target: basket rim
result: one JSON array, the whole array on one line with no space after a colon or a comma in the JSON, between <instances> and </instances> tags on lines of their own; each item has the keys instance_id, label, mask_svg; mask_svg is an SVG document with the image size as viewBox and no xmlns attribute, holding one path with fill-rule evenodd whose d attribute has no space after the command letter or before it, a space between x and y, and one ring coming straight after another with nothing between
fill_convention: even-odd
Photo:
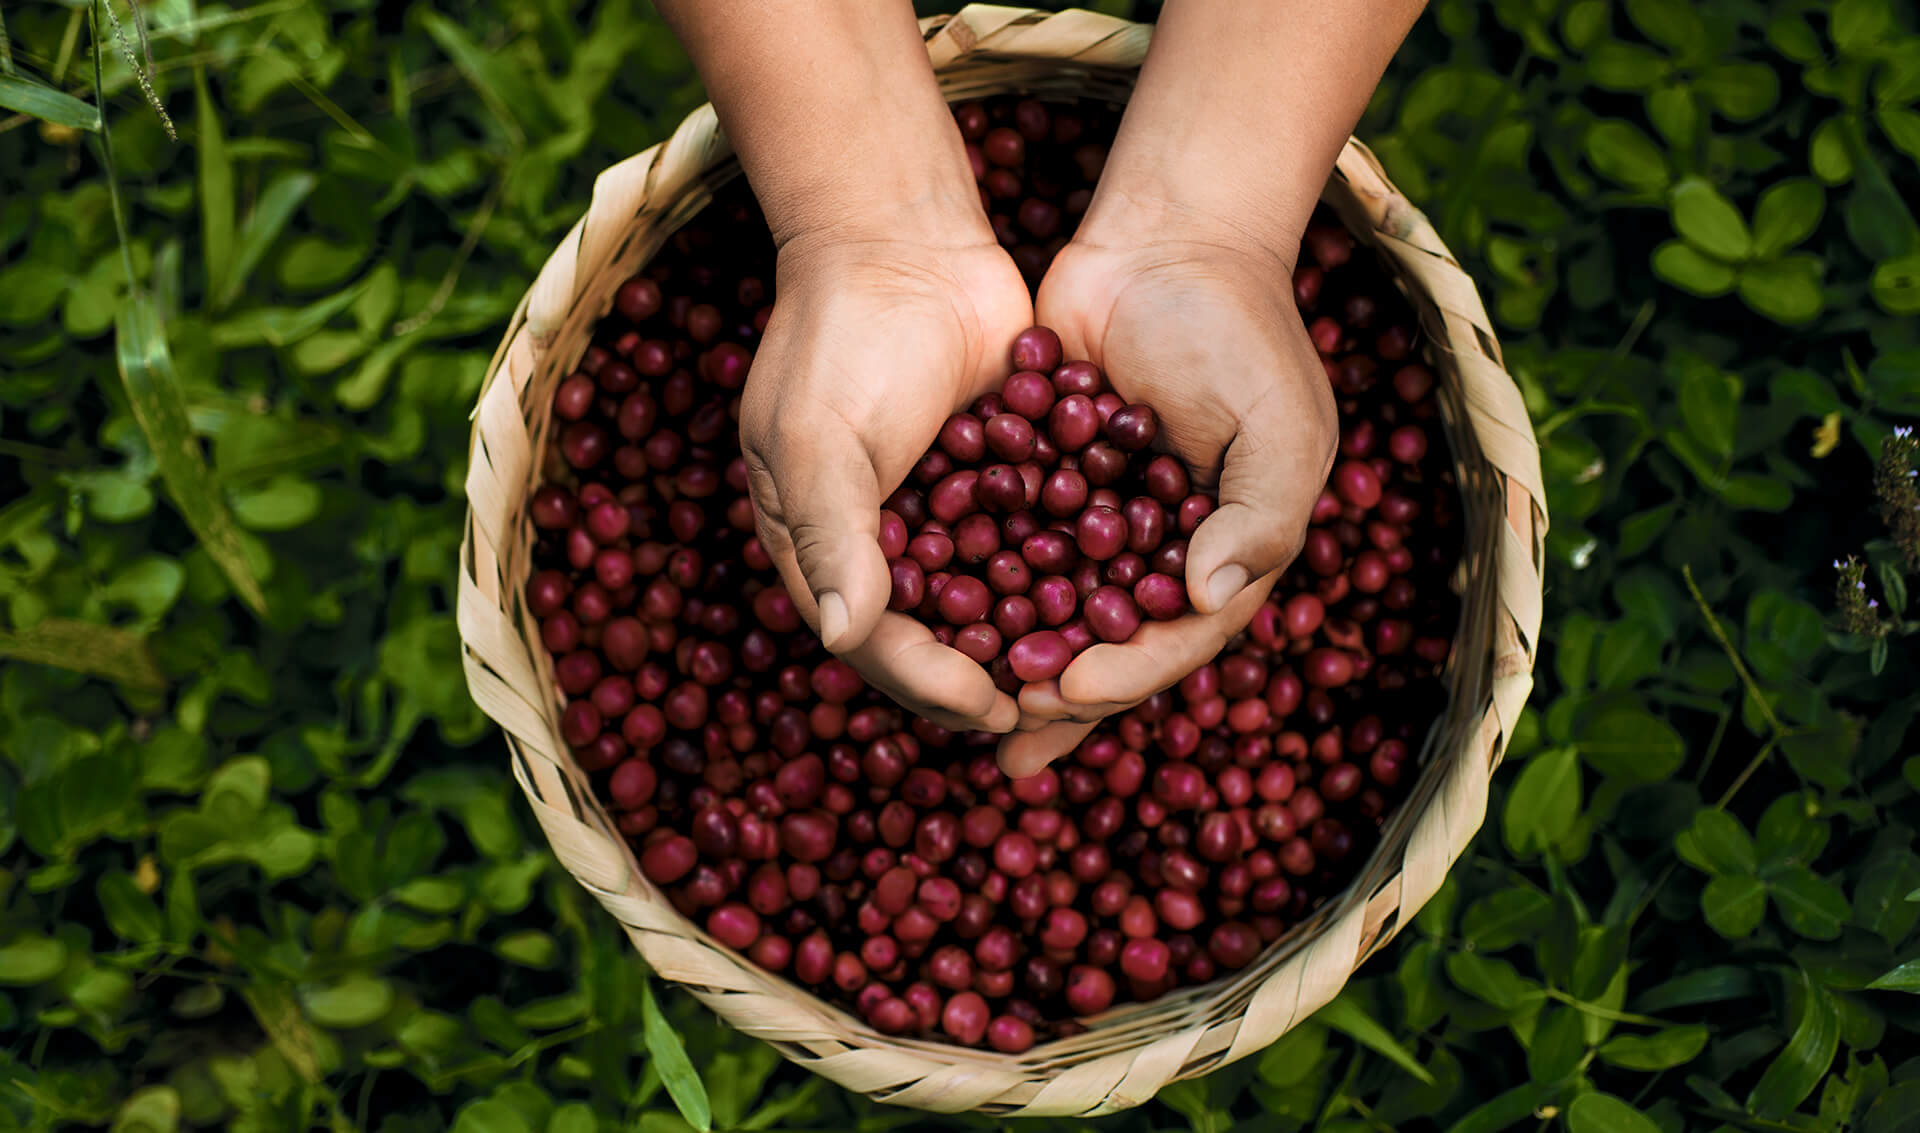
<instances>
[{"instance_id":1,"label":"basket rim","mask_svg":"<svg viewBox=\"0 0 1920 1133\"><path fill-rule=\"evenodd\" d=\"M683 224L738 167L710 106L701 106L667 140L602 172L588 211L561 242L518 306L487 369L474 413L458 605L464 667L474 699L505 733L515 774L561 863L624 924L637 949L663 977L686 986L734 1026L765 1039L787 1058L879 1100L945 1112L973 1109L1022 1114L1099 1114L1140 1104L1166 1085L1256 1052L1332 998L1361 963L1390 940L1431 896L1484 817L1488 782L1528 694L1538 634L1547 516L1535 435L1476 290L1425 217L1394 188L1373 154L1354 138L1342 149L1328 193L1350 229L1380 250L1420 311L1436 373L1456 404L1444 415L1462 472L1459 489L1471 523L1488 521L1476 602L1463 595L1461 636L1485 631L1486 665L1449 699L1454 734L1442 746L1437 723L1422 770L1423 808L1410 795L1389 825L1406 827L1401 861L1389 864L1386 837L1349 887L1268 948L1254 967L1159 999L1102 1013L1087 1036L1048 1041L1019 1056L888 1036L719 944L660 897L561 743L544 652L529 645L514 572L525 500L536 481L534 442L542 427L543 392L570 346L610 308L613 286L657 248L632 232L669 233ZM1110 77L1129 86L1151 35L1150 26L1089 12L970 5L953 15L921 21L943 90L956 100L981 85ZM1143 1034L1118 1050L1077 1054L1078 1041L1132 1025ZM1159 1016L1181 1012L1191 1017L1181 1026L1153 1028ZM1467 470L1463 450L1480 458Z\"/></svg>"}]
</instances>

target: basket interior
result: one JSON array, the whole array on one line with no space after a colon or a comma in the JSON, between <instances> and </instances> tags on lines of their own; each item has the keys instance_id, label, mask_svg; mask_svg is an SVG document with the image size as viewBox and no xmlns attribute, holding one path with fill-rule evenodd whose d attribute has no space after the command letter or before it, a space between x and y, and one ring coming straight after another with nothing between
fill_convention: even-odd
<instances>
[{"instance_id":1,"label":"basket interior","mask_svg":"<svg viewBox=\"0 0 1920 1133\"><path fill-rule=\"evenodd\" d=\"M697 938L742 970L728 975L734 992L742 983L804 1003L826 1030L846 1033L847 1043L769 1041L800 1061L811 1062L862 1046L917 1052L933 1063L1014 1066L1037 1080L1097 1058L1138 1050L1176 1030L1205 1029L1177 1077L1203 1073L1223 1060L1232 1041L1231 1029L1211 1026L1242 1014L1259 987L1339 918L1358 908L1364 910L1360 956L1370 955L1402 927L1401 867L1415 820L1433 804L1456 760L1487 760L1486 745L1473 742L1489 707L1498 594L1495 558L1504 516L1502 476L1488 461L1469 425L1443 318L1431 298L1409 280L1404 266L1382 251L1351 187L1337 172L1322 198L1386 264L1421 320L1424 353L1437 375L1443 422L1455 464L1464 524L1461 559L1452 582L1462 601L1454 651L1444 675L1449 700L1416 755L1420 773L1355 879L1242 971L1141 1004L1128 1004L1086 1020L1086 1033L1041 1043L1020 1057L880 1035L851 1014L734 954L675 913L640 872L636 857L557 736L562 701L552 692L546 706L548 732L541 758L530 758L525 741L507 728L516 775L530 792L564 797L575 817L596 827L625 853L626 877L575 875L610 908L637 892L649 896L659 916L680 920L670 935ZM670 236L708 204L716 190L740 174L737 162L724 152L679 193L642 211L602 264L579 264L578 297L541 349L517 400L536 454L544 450L550 425L546 407L556 384L575 367L620 283L644 266ZM1132 89L1132 70L981 57L954 64L941 73L941 87L951 101L1017 92L1047 99L1124 101ZM510 513L511 532L498 565L502 604L512 615L532 668L547 691L555 688L550 660L539 644L538 624L521 599L534 539L524 506L537 484L538 459ZM724 992L684 980L725 1015ZM641 929L634 928L635 944L649 951ZM566 781L553 782L556 761Z\"/></svg>"}]
</instances>

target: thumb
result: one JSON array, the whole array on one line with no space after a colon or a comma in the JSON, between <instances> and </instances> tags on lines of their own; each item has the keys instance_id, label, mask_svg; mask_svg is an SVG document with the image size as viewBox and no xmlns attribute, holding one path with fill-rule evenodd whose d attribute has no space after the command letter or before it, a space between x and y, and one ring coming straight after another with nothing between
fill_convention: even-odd
<instances>
[{"instance_id":1,"label":"thumb","mask_svg":"<svg viewBox=\"0 0 1920 1133\"><path fill-rule=\"evenodd\" d=\"M1190 541L1187 563L1187 586L1193 606L1203 614L1217 613L1245 588L1290 564L1302 547L1314 502L1326 481L1335 450L1332 440L1321 441L1321 429L1300 428L1298 414L1269 412L1244 414L1239 430L1225 452L1218 488L1219 507L1202 521Z\"/></svg>"},{"instance_id":2,"label":"thumb","mask_svg":"<svg viewBox=\"0 0 1920 1133\"><path fill-rule=\"evenodd\" d=\"M846 423L829 414L820 419L790 420L774 443L745 450L760 537L800 610L816 628L828 649L839 655L866 643L887 607L891 592L890 572L877 541L881 492L867 448Z\"/></svg>"}]
</instances>

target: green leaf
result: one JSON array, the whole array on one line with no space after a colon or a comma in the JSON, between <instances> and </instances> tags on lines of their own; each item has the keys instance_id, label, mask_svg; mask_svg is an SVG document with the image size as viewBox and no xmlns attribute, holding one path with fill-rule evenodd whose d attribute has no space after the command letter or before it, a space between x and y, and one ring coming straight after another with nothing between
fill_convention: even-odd
<instances>
[{"instance_id":1,"label":"green leaf","mask_svg":"<svg viewBox=\"0 0 1920 1133\"><path fill-rule=\"evenodd\" d=\"M1890 314L1905 316L1920 314L1920 252L1883 262L1876 266L1871 279L1871 288L1875 301Z\"/></svg>"},{"instance_id":2,"label":"green leaf","mask_svg":"<svg viewBox=\"0 0 1920 1133\"><path fill-rule=\"evenodd\" d=\"M1619 706L1605 710L1587 724L1578 735L1576 745L1582 757L1597 770L1610 776L1633 782L1657 782L1671 778L1679 769L1685 758L1685 746L1679 734L1669 723L1641 709Z\"/></svg>"},{"instance_id":3,"label":"green leaf","mask_svg":"<svg viewBox=\"0 0 1920 1133\"><path fill-rule=\"evenodd\" d=\"M1809 163L1817 178L1829 185L1842 185L1853 177L1853 159L1847 145L1844 127L1840 119L1829 119L1820 123L1814 130L1809 149Z\"/></svg>"},{"instance_id":4,"label":"green leaf","mask_svg":"<svg viewBox=\"0 0 1920 1133\"><path fill-rule=\"evenodd\" d=\"M1798 244L1815 230L1824 211L1825 192L1817 182L1806 178L1795 178L1775 183L1762 193L1755 209L1753 228L1754 254L1757 258L1769 258Z\"/></svg>"},{"instance_id":5,"label":"green leaf","mask_svg":"<svg viewBox=\"0 0 1920 1133\"><path fill-rule=\"evenodd\" d=\"M1500 890L1473 903L1463 917L1461 932L1477 951L1489 953L1501 951L1523 941L1535 938L1548 925L1553 904L1547 895L1531 887L1515 886Z\"/></svg>"},{"instance_id":6,"label":"green leaf","mask_svg":"<svg viewBox=\"0 0 1920 1133\"><path fill-rule=\"evenodd\" d=\"M17 633L0 629L0 656L52 666L99 677L140 689L164 689L167 679L153 659L145 637L136 631L66 618L46 618Z\"/></svg>"},{"instance_id":7,"label":"green leaf","mask_svg":"<svg viewBox=\"0 0 1920 1133\"><path fill-rule=\"evenodd\" d=\"M1599 1048L1599 1057L1610 1064L1637 1071L1648 1072L1663 1070L1689 1062L1704 1049L1709 1037L1708 1028L1698 1025L1686 1025L1665 1028L1645 1036L1620 1035L1610 1039Z\"/></svg>"},{"instance_id":8,"label":"green leaf","mask_svg":"<svg viewBox=\"0 0 1920 1133\"><path fill-rule=\"evenodd\" d=\"M1596 657L1595 672L1597 682L1602 689L1623 689L1653 675L1659 670L1662 647L1661 635L1658 628L1638 618L1627 617L1608 626L1602 635Z\"/></svg>"},{"instance_id":9,"label":"green leaf","mask_svg":"<svg viewBox=\"0 0 1920 1133\"><path fill-rule=\"evenodd\" d=\"M1906 962L1878 977L1867 986L1872 989L1899 991L1920 994L1920 959L1913 959Z\"/></svg>"},{"instance_id":10,"label":"green leaf","mask_svg":"<svg viewBox=\"0 0 1920 1133\"><path fill-rule=\"evenodd\" d=\"M1656 1013L1679 1007L1691 1006L1759 995L1763 989L1755 969L1742 966L1722 965L1692 971L1664 982L1636 998L1636 1011Z\"/></svg>"},{"instance_id":11,"label":"green leaf","mask_svg":"<svg viewBox=\"0 0 1920 1133\"><path fill-rule=\"evenodd\" d=\"M1756 828L1755 837L1758 853L1768 868L1809 864L1819 856L1829 840L1828 822L1809 813L1817 804L1813 796L1787 792L1775 799L1764 812Z\"/></svg>"},{"instance_id":12,"label":"green leaf","mask_svg":"<svg viewBox=\"0 0 1920 1133\"><path fill-rule=\"evenodd\" d=\"M1750 475L1734 475L1726 478L1716 489L1722 499L1739 510L1774 512L1784 511L1791 505L1793 498L1792 490L1785 482L1773 477Z\"/></svg>"},{"instance_id":13,"label":"green leaf","mask_svg":"<svg viewBox=\"0 0 1920 1133\"><path fill-rule=\"evenodd\" d=\"M679 1036L668 1023L657 1004L650 979L641 982L643 1036L653 1065L681 1113L691 1125L704 1133L711 1128L711 1107L704 1085L687 1056Z\"/></svg>"},{"instance_id":14,"label":"green leaf","mask_svg":"<svg viewBox=\"0 0 1920 1133\"><path fill-rule=\"evenodd\" d=\"M1648 115L1659 132L1673 150L1683 153L1691 152L1697 144L1700 113L1692 89L1685 84L1674 84L1654 91L1647 96Z\"/></svg>"},{"instance_id":15,"label":"green leaf","mask_svg":"<svg viewBox=\"0 0 1920 1133\"><path fill-rule=\"evenodd\" d=\"M536 1133L526 1116L508 1102L496 1097L475 1099L462 1107L456 1116L450 1133Z\"/></svg>"},{"instance_id":16,"label":"green leaf","mask_svg":"<svg viewBox=\"0 0 1920 1133\"><path fill-rule=\"evenodd\" d=\"M1703 914L1713 930L1730 939L1739 939L1750 935L1759 925L1765 913L1766 886L1759 878L1749 875L1721 875L1710 880L1702 893L1701 906Z\"/></svg>"},{"instance_id":17,"label":"green leaf","mask_svg":"<svg viewBox=\"0 0 1920 1133\"><path fill-rule=\"evenodd\" d=\"M1896 106L1883 106L1876 111L1876 120L1895 148L1912 158L1920 161L1920 112Z\"/></svg>"},{"instance_id":18,"label":"green leaf","mask_svg":"<svg viewBox=\"0 0 1920 1133\"><path fill-rule=\"evenodd\" d=\"M1778 76L1772 66L1763 63L1723 62L1705 68L1694 78L1694 87L1707 102L1724 117L1741 122L1750 121L1764 114L1777 104L1779 95Z\"/></svg>"},{"instance_id":19,"label":"green leaf","mask_svg":"<svg viewBox=\"0 0 1920 1133\"><path fill-rule=\"evenodd\" d=\"M0 74L0 109L26 114L57 126L94 132L100 132L102 121L98 109L90 104L47 85L16 74Z\"/></svg>"},{"instance_id":20,"label":"green leaf","mask_svg":"<svg viewBox=\"0 0 1920 1133\"><path fill-rule=\"evenodd\" d=\"M1891 16L1886 0L1839 0L1833 7L1829 20L1829 33L1836 45L1846 51L1857 52L1871 47L1891 30Z\"/></svg>"},{"instance_id":21,"label":"green leaf","mask_svg":"<svg viewBox=\"0 0 1920 1133\"><path fill-rule=\"evenodd\" d=\"M164 923L158 906L147 893L141 891L132 876L121 870L102 874L96 883L95 893L110 928L123 939L138 943L151 943L160 939L164 931Z\"/></svg>"},{"instance_id":22,"label":"green leaf","mask_svg":"<svg viewBox=\"0 0 1920 1133\"><path fill-rule=\"evenodd\" d=\"M1555 672L1563 686L1570 690L1584 689L1589 681L1590 666L1598 624L1591 616L1583 612L1572 611L1564 618L1557 639L1552 642Z\"/></svg>"},{"instance_id":23,"label":"green leaf","mask_svg":"<svg viewBox=\"0 0 1920 1133\"><path fill-rule=\"evenodd\" d=\"M1816 257L1805 254L1792 254L1773 261L1749 263L1740 269L1738 275L1738 292L1750 308L1776 322L1788 325L1800 325L1812 320L1825 307L1821 286L1822 265Z\"/></svg>"},{"instance_id":24,"label":"green leaf","mask_svg":"<svg viewBox=\"0 0 1920 1133\"><path fill-rule=\"evenodd\" d=\"M1698 177L1687 177L1674 186L1670 196L1672 218L1676 231L1693 246L1718 259L1735 262L1745 260L1752 252L1753 242L1745 221L1735 207L1710 183Z\"/></svg>"},{"instance_id":25,"label":"green leaf","mask_svg":"<svg viewBox=\"0 0 1920 1133\"><path fill-rule=\"evenodd\" d=\"M301 999L309 1016L316 1022L329 1028L348 1029L369 1025L386 1015L395 1003L393 989L387 981L370 975L356 974L330 986L303 993Z\"/></svg>"},{"instance_id":26,"label":"green leaf","mask_svg":"<svg viewBox=\"0 0 1920 1133\"><path fill-rule=\"evenodd\" d=\"M1570 1133L1661 1133L1660 1127L1648 1116L1619 1098L1604 1093L1588 1092L1577 1096L1567 1108L1567 1122Z\"/></svg>"},{"instance_id":27,"label":"green leaf","mask_svg":"<svg viewBox=\"0 0 1920 1133\"><path fill-rule=\"evenodd\" d=\"M263 531L281 531L294 529L307 523L318 513L322 500L320 488L311 482L294 476L280 476L259 487L233 493L232 503L235 517L249 529Z\"/></svg>"},{"instance_id":28,"label":"green leaf","mask_svg":"<svg viewBox=\"0 0 1920 1133\"><path fill-rule=\"evenodd\" d=\"M1669 182L1670 174L1664 152L1637 127L1625 120L1609 119L1597 122L1586 132L1583 147L1589 161L1603 176L1637 190L1654 191L1664 188Z\"/></svg>"},{"instance_id":29,"label":"green leaf","mask_svg":"<svg viewBox=\"0 0 1920 1133\"><path fill-rule=\"evenodd\" d=\"M1560 748L1535 756L1524 765L1508 796L1503 816L1503 834L1507 845L1517 855L1528 856L1545 850L1567 834L1579 812L1581 801L1579 765L1573 748Z\"/></svg>"},{"instance_id":30,"label":"green leaf","mask_svg":"<svg viewBox=\"0 0 1920 1133\"><path fill-rule=\"evenodd\" d=\"M1664 54L1640 45L1608 40L1595 45L1587 56L1587 65L1595 83L1609 89L1627 91L1643 91L1653 88L1671 72L1671 63Z\"/></svg>"},{"instance_id":31,"label":"green leaf","mask_svg":"<svg viewBox=\"0 0 1920 1133\"><path fill-rule=\"evenodd\" d=\"M507 56L495 53L476 44L461 24L437 12L426 12L422 21L423 26L497 117L511 129L524 128L526 134L537 137L558 127L547 101L522 69L512 64Z\"/></svg>"},{"instance_id":32,"label":"green leaf","mask_svg":"<svg viewBox=\"0 0 1920 1133\"><path fill-rule=\"evenodd\" d=\"M275 178L262 192L239 231L230 269L224 278L225 288L213 296L213 310L223 311L238 298L247 281L298 209L318 184L317 178L309 172L285 172Z\"/></svg>"},{"instance_id":33,"label":"green leaf","mask_svg":"<svg viewBox=\"0 0 1920 1133\"><path fill-rule=\"evenodd\" d=\"M557 954L557 944L554 938L547 933L530 930L511 934L501 939L495 946L495 950L505 961L527 967L542 968L551 967Z\"/></svg>"},{"instance_id":34,"label":"green leaf","mask_svg":"<svg viewBox=\"0 0 1920 1133\"><path fill-rule=\"evenodd\" d=\"M552 1114L546 1129L546 1133L595 1133L598 1128L592 1107L584 1102L572 1102L556 1108Z\"/></svg>"},{"instance_id":35,"label":"green leaf","mask_svg":"<svg viewBox=\"0 0 1920 1133\"><path fill-rule=\"evenodd\" d=\"M202 226L202 245L209 297L226 294L232 268L235 224L233 171L218 110L209 92L204 67L195 67L195 75L198 173Z\"/></svg>"},{"instance_id":36,"label":"green leaf","mask_svg":"<svg viewBox=\"0 0 1920 1133\"><path fill-rule=\"evenodd\" d=\"M1289 1031L1262 1053L1258 1063L1258 1073L1262 1081L1277 1088L1293 1087L1308 1079L1316 1070L1326 1050L1326 1028L1308 1022Z\"/></svg>"},{"instance_id":37,"label":"green leaf","mask_svg":"<svg viewBox=\"0 0 1920 1133\"><path fill-rule=\"evenodd\" d=\"M1813 1091L1832 1065L1840 1039L1840 1017L1830 993L1802 972L1799 976L1799 1018L1788 1044L1768 1067L1754 1087L1747 1101L1747 1108L1762 1117L1781 1117L1795 1110Z\"/></svg>"},{"instance_id":38,"label":"green leaf","mask_svg":"<svg viewBox=\"0 0 1920 1133\"><path fill-rule=\"evenodd\" d=\"M1732 267L1703 253L1689 244L1679 240L1668 240L1657 246L1652 255L1651 262L1655 275L1663 280L1692 294L1706 298L1718 297L1732 290L1738 278Z\"/></svg>"},{"instance_id":39,"label":"green leaf","mask_svg":"<svg viewBox=\"0 0 1920 1133\"><path fill-rule=\"evenodd\" d=\"M1501 1093L1472 1110L1448 1127L1447 1133L1501 1133L1530 1118L1539 1108L1558 1094L1557 1084L1526 1082Z\"/></svg>"},{"instance_id":40,"label":"green leaf","mask_svg":"<svg viewBox=\"0 0 1920 1133\"><path fill-rule=\"evenodd\" d=\"M1314 1018L1327 1026L1344 1034L1386 1058L1407 1073L1423 1083L1431 1085L1434 1077L1392 1035L1388 1030L1373 1019L1350 995L1342 994L1315 1013Z\"/></svg>"},{"instance_id":41,"label":"green leaf","mask_svg":"<svg viewBox=\"0 0 1920 1133\"><path fill-rule=\"evenodd\" d=\"M108 1133L172 1133L179 1128L182 1112L181 1096L176 1088L170 1085L151 1085L133 1091L117 1111Z\"/></svg>"},{"instance_id":42,"label":"green leaf","mask_svg":"<svg viewBox=\"0 0 1920 1133\"><path fill-rule=\"evenodd\" d=\"M456 879L444 877L421 877L410 880L393 891L394 899L420 911L444 915L455 912L466 902L466 887Z\"/></svg>"},{"instance_id":43,"label":"green leaf","mask_svg":"<svg viewBox=\"0 0 1920 1133\"><path fill-rule=\"evenodd\" d=\"M59 940L33 934L23 934L0 946L0 986L29 986L46 982L59 974L66 966L68 955L66 947Z\"/></svg>"},{"instance_id":44,"label":"green leaf","mask_svg":"<svg viewBox=\"0 0 1920 1133\"><path fill-rule=\"evenodd\" d=\"M1464 991L1507 1014L1515 1013L1525 1006L1538 1001L1544 995L1539 987L1521 976L1512 964L1504 960L1468 952L1456 952L1446 956L1445 965L1450 979Z\"/></svg>"},{"instance_id":45,"label":"green leaf","mask_svg":"<svg viewBox=\"0 0 1920 1133\"><path fill-rule=\"evenodd\" d=\"M1752 838L1736 819L1722 810L1706 809L1696 813L1688 829L1676 837L1675 849L1682 859L1702 871L1717 875L1741 875L1753 873L1759 865Z\"/></svg>"},{"instance_id":46,"label":"green leaf","mask_svg":"<svg viewBox=\"0 0 1920 1133\"><path fill-rule=\"evenodd\" d=\"M1843 891L1820 878L1806 867L1796 867L1770 879L1770 888L1776 907L1789 927L1802 936L1825 940L1837 938L1843 925L1850 919L1851 909Z\"/></svg>"},{"instance_id":47,"label":"green leaf","mask_svg":"<svg viewBox=\"0 0 1920 1133\"><path fill-rule=\"evenodd\" d=\"M1666 3L1661 0L1627 0L1627 15L1635 27L1648 38L1663 46L1683 54L1699 46L1705 36L1705 29L1698 16L1688 6Z\"/></svg>"},{"instance_id":48,"label":"green leaf","mask_svg":"<svg viewBox=\"0 0 1920 1133\"><path fill-rule=\"evenodd\" d=\"M160 469L171 500L243 600L258 613L266 612L266 601L237 526L188 421L185 398L176 375L159 316L150 297L134 297L121 307L116 320L119 369L130 405Z\"/></svg>"},{"instance_id":49,"label":"green leaf","mask_svg":"<svg viewBox=\"0 0 1920 1133\"><path fill-rule=\"evenodd\" d=\"M1869 856L1864 873L1855 886L1853 901L1855 922L1880 936L1890 947L1897 946L1920 921L1920 884L1920 856L1904 846L1891 845Z\"/></svg>"},{"instance_id":50,"label":"green leaf","mask_svg":"<svg viewBox=\"0 0 1920 1133\"><path fill-rule=\"evenodd\" d=\"M1553 1007L1545 1012L1527 1053L1527 1073L1535 1082L1554 1083L1563 1081L1577 1069L1588 1049L1585 1034L1584 1016L1577 1010L1568 1006Z\"/></svg>"},{"instance_id":51,"label":"green leaf","mask_svg":"<svg viewBox=\"0 0 1920 1133\"><path fill-rule=\"evenodd\" d=\"M1723 459L1730 455L1734 444L1743 384L1735 377L1708 371L1690 374L1681 386L1679 400L1683 418L1691 435L1706 451Z\"/></svg>"},{"instance_id":52,"label":"green leaf","mask_svg":"<svg viewBox=\"0 0 1920 1133\"><path fill-rule=\"evenodd\" d=\"M158 618L170 609L181 593L185 579L185 571L177 560L158 555L145 555L132 560L116 572L98 592L103 600L125 604L148 618Z\"/></svg>"},{"instance_id":53,"label":"green leaf","mask_svg":"<svg viewBox=\"0 0 1920 1133\"><path fill-rule=\"evenodd\" d=\"M1587 51L1599 37L1605 34L1609 17L1607 0L1576 0L1565 8L1562 24L1562 37L1570 47L1581 52Z\"/></svg>"}]
</instances>

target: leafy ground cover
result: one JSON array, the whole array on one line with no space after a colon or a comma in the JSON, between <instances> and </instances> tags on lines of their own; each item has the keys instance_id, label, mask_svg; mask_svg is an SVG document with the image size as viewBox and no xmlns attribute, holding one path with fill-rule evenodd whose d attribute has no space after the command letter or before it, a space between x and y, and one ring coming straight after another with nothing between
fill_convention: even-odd
<instances>
[{"instance_id":1,"label":"leafy ground cover","mask_svg":"<svg viewBox=\"0 0 1920 1133\"><path fill-rule=\"evenodd\" d=\"M1906 582L1920 567L1913 443L1895 433L1920 413L1920 41L1911 7L1886 0L1437 0L1401 54L1360 130L1482 283L1540 434L1555 523L1538 689L1475 845L1438 898L1329 1010L1257 1057L1100 1122L936 1119L871 1105L794 1070L646 974L610 923L546 853L461 678L452 605L468 410L502 322L605 166L661 137L702 97L678 47L645 4L155 0L142 6L152 65L126 6L35 0L7 5L0 57L0 1041L0 1128L458 1130L462 1133L929 1128L1458 1130L1900 1130L1920 1111L1918 669Z\"/></svg>"}]
</instances>

